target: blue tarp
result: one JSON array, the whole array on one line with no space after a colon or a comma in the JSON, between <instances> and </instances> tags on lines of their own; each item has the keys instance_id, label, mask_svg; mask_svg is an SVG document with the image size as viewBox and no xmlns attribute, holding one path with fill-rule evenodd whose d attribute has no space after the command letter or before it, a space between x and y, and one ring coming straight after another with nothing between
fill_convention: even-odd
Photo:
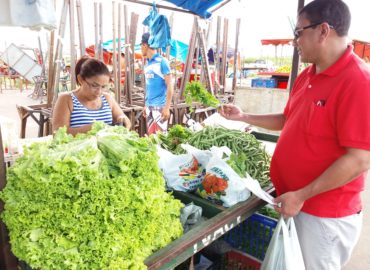
<instances>
[{"instance_id":1,"label":"blue tarp","mask_svg":"<svg viewBox=\"0 0 370 270\"><path fill-rule=\"evenodd\" d=\"M186 62L186 59L188 51L188 45L180 41L176 40L171 40L170 43L171 46L170 51L170 56L171 56L184 63ZM113 51L113 40L109 40L103 43L103 49L104 49L111 52ZM125 52L124 44L125 44L124 38L121 38L121 52ZM135 52L141 52L141 48L140 44L137 44L133 47L135 48ZM116 46L118 43L118 37L116 40ZM163 51L167 50L163 47Z\"/></svg>"},{"instance_id":2,"label":"blue tarp","mask_svg":"<svg viewBox=\"0 0 370 270\"><path fill-rule=\"evenodd\" d=\"M103 49L107 50L108 51L113 52L113 40L109 40L105 42L103 42ZM123 38L121 38L121 52L125 53L125 39ZM140 44L136 44L134 47L135 51L140 51L141 49ZM118 46L118 38L116 38L116 46ZM119 49L120 48L117 48L117 52Z\"/></svg>"},{"instance_id":3,"label":"blue tarp","mask_svg":"<svg viewBox=\"0 0 370 270\"><path fill-rule=\"evenodd\" d=\"M226 0L164 0L166 1L176 5L182 8L190 11L198 15L203 18L209 18L211 15L211 13L207 11L207 10L216 5Z\"/></svg>"}]
</instances>

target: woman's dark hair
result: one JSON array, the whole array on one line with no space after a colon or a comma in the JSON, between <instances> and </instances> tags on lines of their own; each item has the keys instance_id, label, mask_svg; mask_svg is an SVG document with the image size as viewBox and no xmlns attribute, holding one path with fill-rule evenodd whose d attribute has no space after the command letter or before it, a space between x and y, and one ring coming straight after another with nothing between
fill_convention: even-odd
<instances>
[{"instance_id":1,"label":"woman's dark hair","mask_svg":"<svg viewBox=\"0 0 370 270\"><path fill-rule=\"evenodd\" d=\"M299 11L299 15L302 15L312 23L321 23L326 22L333 27L336 32L338 36L347 36L351 21L351 15L348 7L343 1L339 0L314 0L305 6Z\"/></svg>"},{"instance_id":2,"label":"woman's dark hair","mask_svg":"<svg viewBox=\"0 0 370 270\"><path fill-rule=\"evenodd\" d=\"M107 67L102 61L92 58L85 56L83 56L77 61L75 69L76 82L79 84L77 77L79 74L83 79L101 75L105 75L110 76L110 73Z\"/></svg>"}]
</instances>

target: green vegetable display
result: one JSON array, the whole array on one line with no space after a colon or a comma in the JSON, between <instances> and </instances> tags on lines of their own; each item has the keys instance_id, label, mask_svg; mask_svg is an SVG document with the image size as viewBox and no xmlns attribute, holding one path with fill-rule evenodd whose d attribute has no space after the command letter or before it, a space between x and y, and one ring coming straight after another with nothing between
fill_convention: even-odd
<instances>
[{"instance_id":1,"label":"green vegetable display","mask_svg":"<svg viewBox=\"0 0 370 270\"><path fill-rule=\"evenodd\" d=\"M180 144L184 143L192 136L192 132L187 128L184 127L180 125L175 125L171 128L170 128L167 134L159 133L158 136L153 136L155 142L160 144L162 148L163 148L173 153L177 154L181 154L185 152L181 147ZM159 139L159 141L155 141L155 137Z\"/></svg>"},{"instance_id":2,"label":"green vegetable display","mask_svg":"<svg viewBox=\"0 0 370 270\"><path fill-rule=\"evenodd\" d=\"M165 183L157 164L158 158L154 147L148 139L141 138L122 127L103 127L97 123L90 134L73 137L66 134L64 129L60 129L52 142L33 144L16 163L8 171L6 188L0 193L0 198L6 203L2 218L8 229L13 253L33 268L42 270L53 269L145 269L144 260L155 251L182 235L182 227L179 219L182 203L174 199L171 194L165 192Z\"/></svg>"},{"instance_id":3,"label":"green vegetable display","mask_svg":"<svg viewBox=\"0 0 370 270\"><path fill-rule=\"evenodd\" d=\"M175 154L181 154L185 152L181 147L180 144L186 143L202 150L207 150L214 146L227 146L232 152L230 158L227 162L241 177L245 177L246 172L255 179L259 181L260 185L264 188L270 185L270 177L269 170L271 157L265 150L265 149L261 142L256 139L254 135L244 132L236 130L232 130L221 127L214 127L208 126L197 132L192 132L188 129L178 125L170 128L168 134L159 134L152 137L153 142L158 143L165 149Z\"/></svg>"},{"instance_id":4,"label":"green vegetable display","mask_svg":"<svg viewBox=\"0 0 370 270\"><path fill-rule=\"evenodd\" d=\"M213 146L227 146L232 152L228 163L241 177L245 177L245 172L246 172L260 183L261 187L267 187L270 183L269 169L270 163L270 156L265 150L262 144L251 134L236 130L232 130L221 127L213 127L209 126L195 133L188 141L189 144L199 149L206 150Z\"/></svg>"},{"instance_id":5,"label":"green vegetable display","mask_svg":"<svg viewBox=\"0 0 370 270\"><path fill-rule=\"evenodd\" d=\"M185 91L185 101L190 107L191 110L193 106L191 106L193 102L198 102L207 107L217 107L220 103L218 99L206 90L206 89L202 83L196 80L189 82L186 84Z\"/></svg>"}]
</instances>

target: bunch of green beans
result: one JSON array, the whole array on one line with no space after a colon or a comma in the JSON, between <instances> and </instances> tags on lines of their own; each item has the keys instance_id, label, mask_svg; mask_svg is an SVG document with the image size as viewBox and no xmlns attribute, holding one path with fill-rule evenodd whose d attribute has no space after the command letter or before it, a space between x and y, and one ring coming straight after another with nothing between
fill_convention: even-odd
<instances>
[{"instance_id":1,"label":"bunch of green beans","mask_svg":"<svg viewBox=\"0 0 370 270\"><path fill-rule=\"evenodd\" d=\"M259 141L251 134L236 130L232 130L221 127L212 127L208 126L200 131L196 132L188 139L187 143L199 149L204 150L209 149L213 146L227 146L233 153L228 163L241 177L245 177L245 172L258 181L263 188L270 184L270 179L269 170L271 158L260 141Z\"/></svg>"}]
</instances>

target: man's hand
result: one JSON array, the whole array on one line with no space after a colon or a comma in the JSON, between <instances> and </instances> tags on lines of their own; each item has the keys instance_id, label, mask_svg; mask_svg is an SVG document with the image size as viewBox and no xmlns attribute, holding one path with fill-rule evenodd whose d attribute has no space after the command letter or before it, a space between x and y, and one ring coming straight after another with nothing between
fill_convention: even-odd
<instances>
[{"instance_id":1,"label":"man's hand","mask_svg":"<svg viewBox=\"0 0 370 270\"><path fill-rule=\"evenodd\" d=\"M146 116L146 106L144 106L142 112L143 117L145 120Z\"/></svg>"},{"instance_id":2,"label":"man's hand","mask_svg":"<svg viewBox=\"0 0 370 270\"><path fill-rule=\"evenodd\" d=\"M161 114L161 120L163 121L167 121L170 117L170 111L169 107L164 107Z\"/></svg>"},{"instance_id":3,"label":"man's hand","mask_svg":"<svg viewBox=\"0 0 370 270\"><path fill-rule=\"evenodd\" d=\"M234 105L230 104L225 104L220 107L220 114L227 119L232 120L238 120L240 121L243 116L243 114L242 110L238 107Z\"/></svg>"},{"instance_id":4,"label":"man's hand","mask_svg":"<svg viewBox=\"0 0 370 270\"><path fill-rule=\"evenodd\" d=\"M294 191L292 192L288 192L278 197L273 201L278 204L274 206L274 209L281 214L285 218L292 217L298 214L301 209L303 206L304 202L305 201L301 199L300 192L298 191Z\"/></svg>"}]
</instances>

